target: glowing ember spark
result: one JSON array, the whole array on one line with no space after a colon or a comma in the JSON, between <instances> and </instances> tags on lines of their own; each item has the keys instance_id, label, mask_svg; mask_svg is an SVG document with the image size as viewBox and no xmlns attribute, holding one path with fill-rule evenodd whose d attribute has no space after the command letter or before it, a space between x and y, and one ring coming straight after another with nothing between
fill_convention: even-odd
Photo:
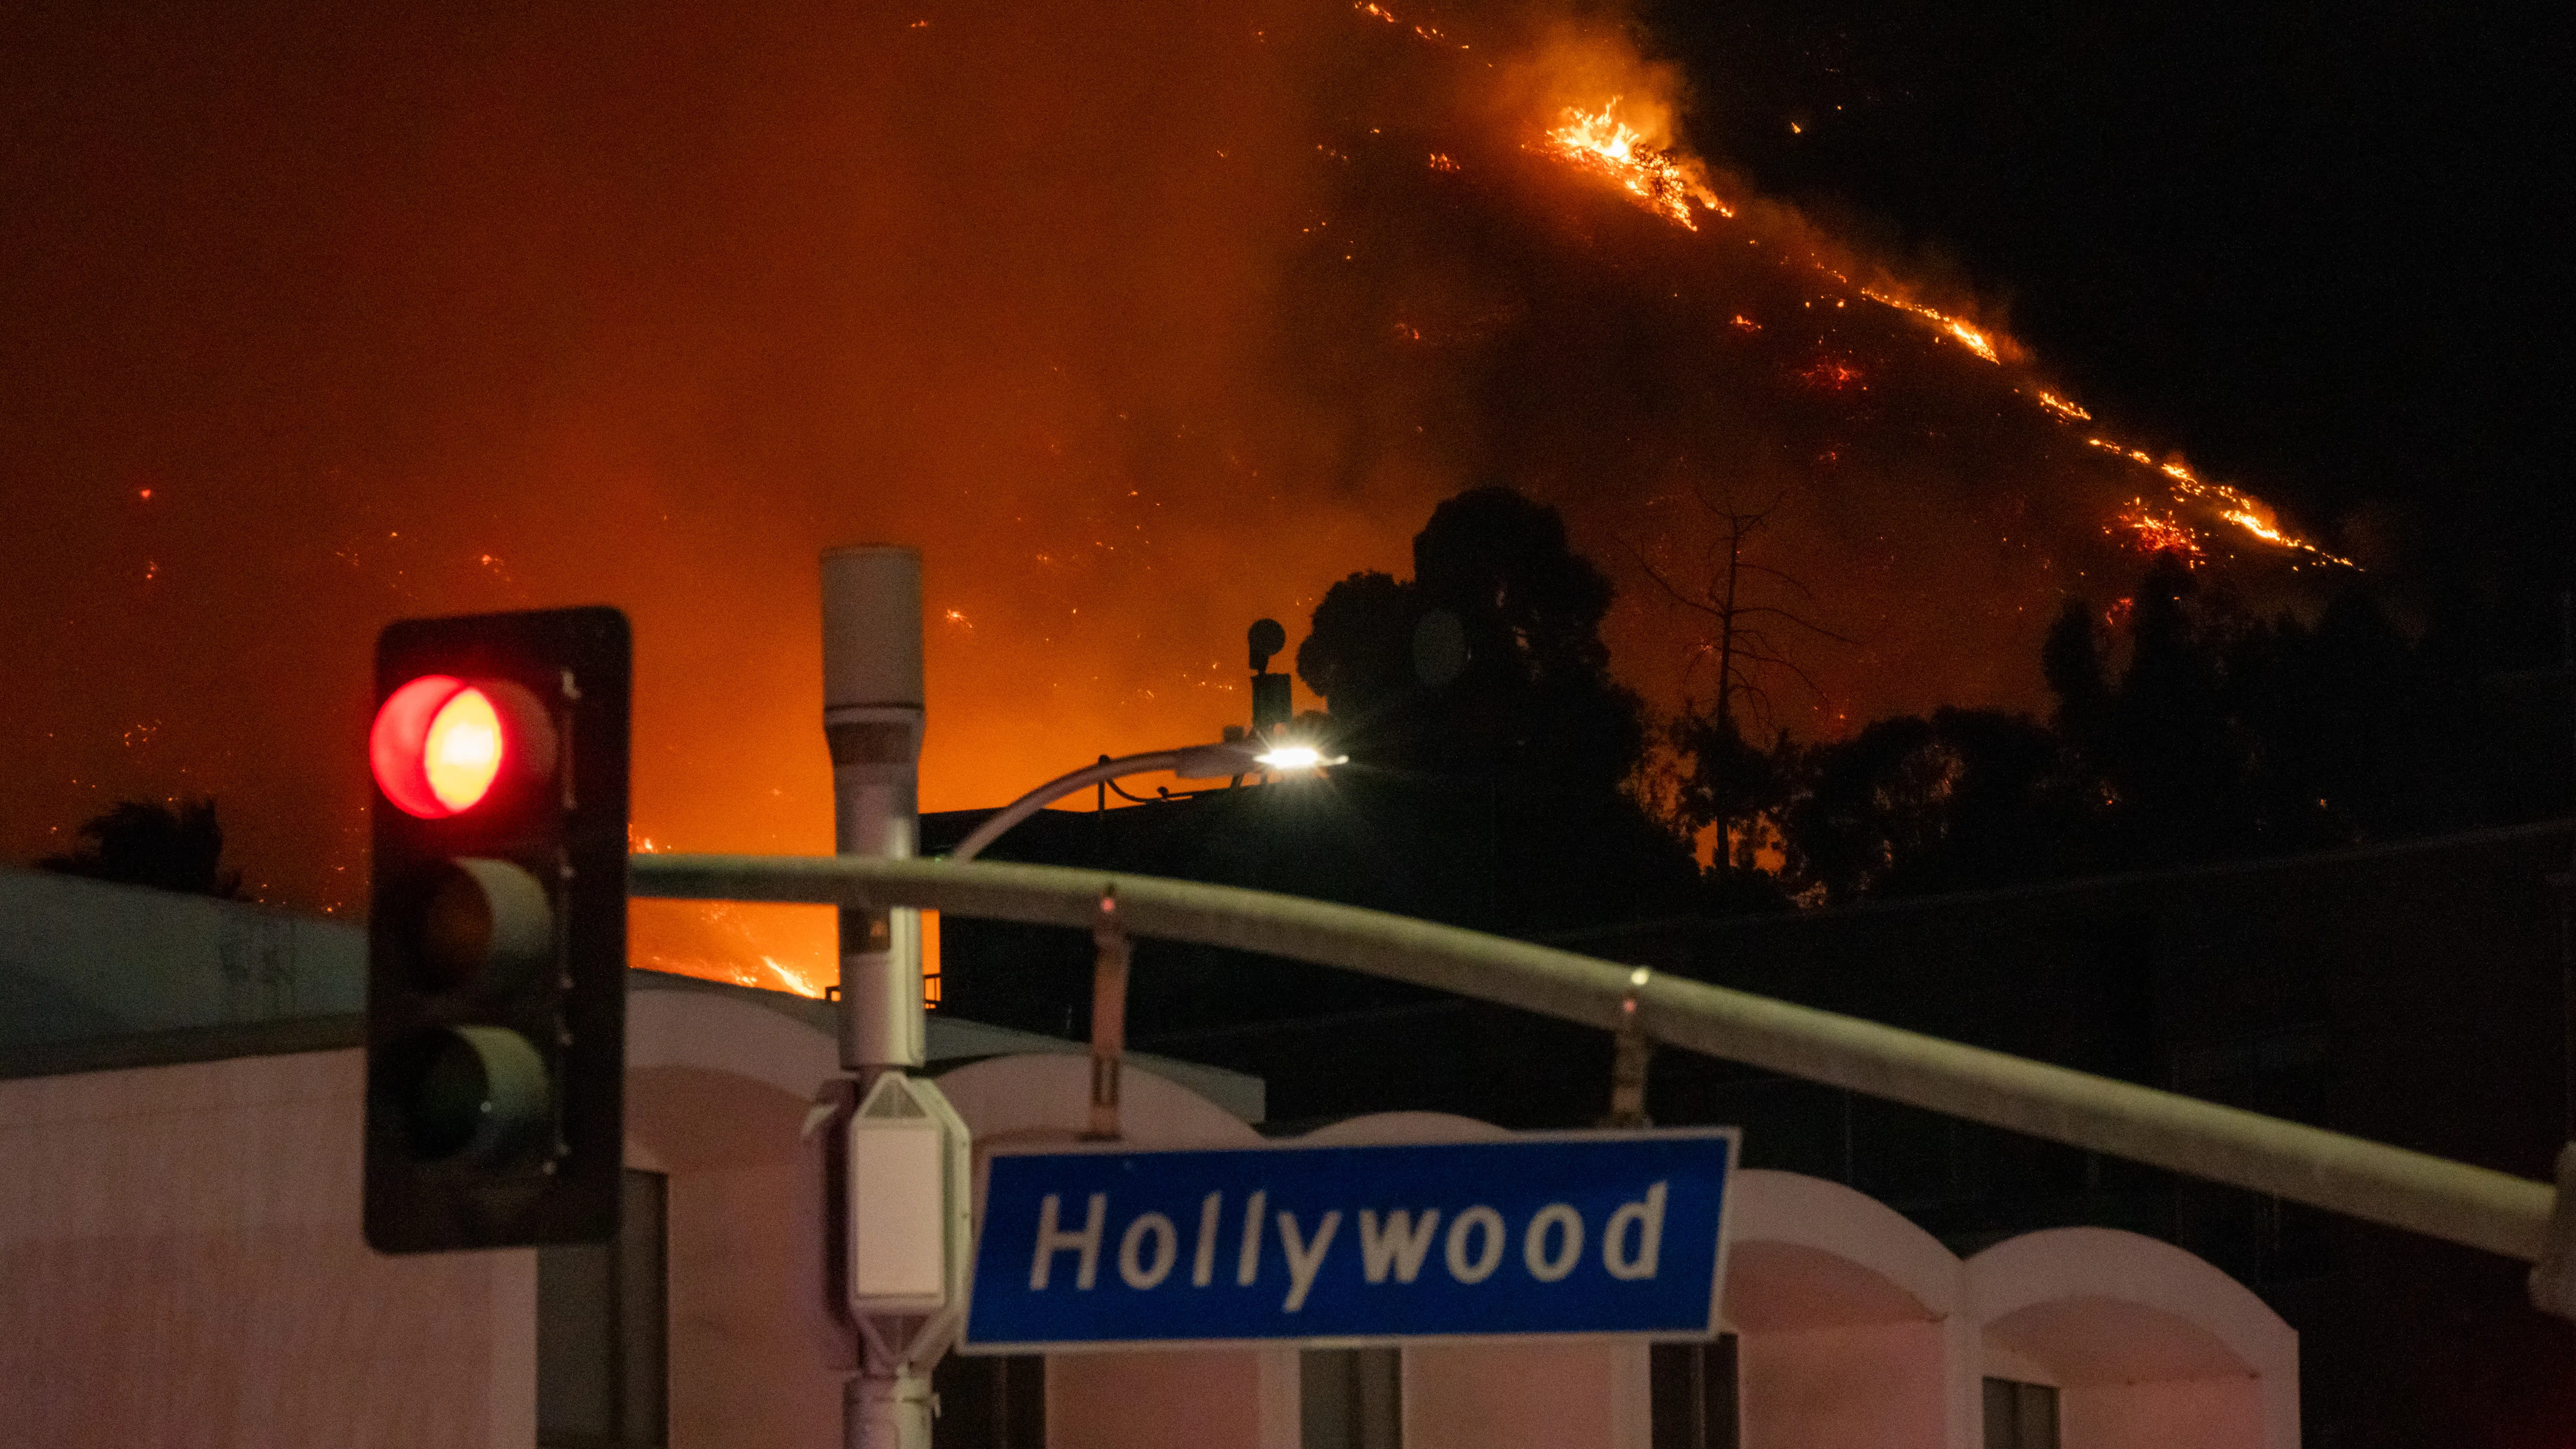
<instances>
[{"instance_id":1,"label":"glowing ember spark","mask_svg":"<svg viewBox=\"0 0 2576 1449\"><path fill-rule=\"evenodd\" d=\"M2067 422L2090 421L2093 416L2079 405L2047 391L2043 390L2037 393L2037 399L2042 407Z\"/></svg>"},{"instance_id":2,"label":"glowing ember spark","mask_svg":"<svg viewBox=\"0 0 2576 1449\"><path fill-rule=\"evenodd\" d=\"M1545 135L1546 148L1564 160L1609 178L1648 207L1685 228L1696 231L1693 204L1731 219L1735 213L1710 190L1697 161L1647 144L1642 133L1612 118L1620 97L1614 97L1595 113L1568 106L1562 113L1561 123Z\"/></svg>"},{"instance_id":3,"label":"glowing ember spark","mask_svg":"<svg viewBox=\"0 0 2576 1449\"><path fill-rule=\"evenodd\" d=\"M2001 363L1998 351L1987 333L1958 318L1921 304L1908 301L1873 289L1863 288L1860 293L1865 298L1930 320L1977 355L1990 363Z\"/></svg>"},{"instance_id":4,"label":"glowing ember spark","mask_svg":"<svg viewBox=\"0 0 2576 1449\"><path fill-rule=\"evenodd\" d=\"M2197 568L2207 559L2197 532L2171 515L2161 515L2139 498L2115 515L2113 524L2106 526L2105 532L2118 536L2119 530L2127 529L2128 541L2140 554L2170 553L2180 558L2188 568Z\"/></svg>"},{"instance_id":5,"label":"glowing ember spark","mask_svg":"<svg viewBox=\"0 0 2576 1449\"><path fill-rule=\"evenodd\" d=\"M1862 381L1863 372L1848 362L1830 358L1820 358L1797 375L1810 385L1819 389L1837 392Z\"/></svg>"},{"instance_id":6,"label":"glowing ember spark","mask_svg":"<svg viewBox=\"0 0 2576 1449\"><path fill-rule=\"evenodd\" d=\"M1363 0L1353 5L1354 10L1392 25L1404 25L1403 21L1380 5ZM1415 24L1408 27L1417 38L1436 43L1448 43L1448 37L1435 27ZM1462 44L1458 48L1463 50L1471 48Z\"/></svg>"}]
</instances>

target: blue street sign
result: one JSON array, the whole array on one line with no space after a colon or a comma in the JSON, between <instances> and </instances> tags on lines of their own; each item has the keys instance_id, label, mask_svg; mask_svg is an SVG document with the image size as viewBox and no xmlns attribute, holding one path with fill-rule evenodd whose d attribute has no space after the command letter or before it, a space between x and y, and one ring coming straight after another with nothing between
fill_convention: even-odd
<instances>
[{"instance_id":1,"label":"blue street sign","mask_svg":"<svg viewBox=\"0 0 2576 1449\"><path fill-rule=\"evenodd\" d=\"M1704 1337L1716 1332L1725 1189L1738 1149L1735 1128L1548 1134L1469 1142L1146 1152L1101 1149L992 1157L970 1288L965 1352L1013 1352L1291 1340L1327 1343L1591 1334Z\"/></svg>"}]
</instances>

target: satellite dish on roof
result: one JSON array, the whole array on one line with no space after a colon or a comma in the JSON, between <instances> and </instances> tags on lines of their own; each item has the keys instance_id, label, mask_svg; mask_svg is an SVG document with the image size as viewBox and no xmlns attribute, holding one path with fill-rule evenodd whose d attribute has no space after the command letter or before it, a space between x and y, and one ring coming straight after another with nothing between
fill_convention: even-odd
<instances>
[{"instance_id":1,"label":"satellite dish on roof","mask_svg":"<svg viewBox=\"0 0 2576 1449\"><path fill-rule=\"evenodd\" d=\"M1413 638L1413 668L1417 679L1424 687L1436 689L1447 685L1463 673L1470 657L1462 623L1454 611L1435 609L1425 614L1417 624Z\"/></svg>"},{"instance_id":2,"label":"satellite dish on roof","mask_svg":"<svg viewBox=\"0 0 2576 1449\"><path fill-rule=\"evenodd\" d=\"M1250 626L1247 635L1251 669L1257 673L1265 672L1270 658L1283 650L1286 645L1286 636L1283 626L1275 620L1263 617Z\"/></svg>"}]
</instances>

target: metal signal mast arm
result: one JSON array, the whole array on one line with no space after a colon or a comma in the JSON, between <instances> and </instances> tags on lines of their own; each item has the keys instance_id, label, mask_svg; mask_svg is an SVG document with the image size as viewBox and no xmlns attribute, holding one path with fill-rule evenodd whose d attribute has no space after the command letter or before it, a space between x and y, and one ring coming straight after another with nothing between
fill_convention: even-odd
<instances>
[{"instance_id":1,"label":"metal signal mast arm","mask_svg":"<svg viewBox=\"0 0 2576 1449\"><path fill-rule=\"evenodd\" d=\"M640 896L938 909L946 913L1088 930L1112 885L1127 932L1331 965L1614 1031L1631 1019L1659 1042L2263 1193L2539 1264L2532 1287L2539 1306L2575 1318L2576 1148L2561 1159L2561 1187L2250 1112L1690 980L1402 916L1253 890L1061 867L884 859L646 854L632 857L630 893Z\"/></svg>"}]
</instances>

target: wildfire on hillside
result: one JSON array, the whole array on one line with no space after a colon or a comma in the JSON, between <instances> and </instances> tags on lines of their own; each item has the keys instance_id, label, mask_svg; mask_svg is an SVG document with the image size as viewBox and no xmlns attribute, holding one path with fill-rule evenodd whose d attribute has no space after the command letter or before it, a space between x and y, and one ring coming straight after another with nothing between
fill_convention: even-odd
<instances>
[{"instance_id":1,"label":"wildfire on hillside","mask_svg":"<svg viewBox=\"0 0 2576 1449\"><path fill-rule=\"evenodd\" d=\"M2112 523L2104 531L2122 539L2142 554L2172 554L2188 567L2197 568L2208 560L2198 532L2167 513L2160 513L2141 498L2115 513Z\"/></svg>"},{"instance_id":2,"label":"wildfire on hillside","mask_svg":"<svg viewBox=\"0 0 2576 1449\"><path fill-rule=\"evenodd\" d=\"M1872 301L1920 316L1934 323L1942 333L1960 342L1985 361L1998 364L2002 361L1993 337L1962 319L1921 304L1906 300L1875 289L1863 288L1859 294Z\"/></svg>"},{"instance_id":3,"label":"wildfire on hillside","mask_svg":"<svg viewBox=\"0 0 2576 1449\"><path fill-rule=\"evenodd\" d=\"M2038 373L1997 312L1937 278L1868 253L1677 141L1683 77L1582 16L1306 0L982 11L929 0L889 36L864 8L793 4L721 21L725 44L601 50L593 32L519 16L497 46L442 13L382 39L388 85L351 90L277 43L278 85L318 107L308 164L285 168L255 128L180 134L177 108L134 110L20 210L65 268L16 317L47 398L1 468L35 511L4 563L29 599L108 601L0 643L0 667L35 704L0 810L23 854L54 848L42 832L174 782L242 803L240 846L272 867L279 899L346 912L364 875L364 774L311 768L304 745L353 710L365 634L384 619L601 597L629 609L639 638L636 820L681 848L801 852L829 846L828 764L815 723L811 563L820 548L869 537L918 543L930 568L928 808L988 805L1095 753L1160 747L1243 723L1240 628L1266 614L1298 628L1327 588L1356 569L1404 571L1412 537L1443 497L1502 482L1552 504L1622 590L1604 629L1615 671L1658 712L1686 703L1692 630L1628 566L1700 569L1712 505L1767 509L1759 564L1810 590L1836 636L1799 654L1822 699L1784 696L1782 727L1818 735L1941 704L2042 708L2039 638L2064 599L2134 593L2138 518L2268 590L2291 568L2341 563L2241 488L2211 482ZM830 979L830 917L640 903L637 959L805 990ZM169 246L62 229L121 209L168 218ZM236 85L155 31L133 41L209 97ZM638 37L700 36L698 9L645 0L625 27ZM645 92L719 124L639 130L623 98ZM169 196L149 185L177 155L206 183ZM97 656L133 661L113 689L76 671ZM509 54L505 84L455 57ZM755 55L763 104L742 104Z\"/></svg>"},{"instance_id":4,"label":"wildfire on hillside","mask_svg":"<svg viewBox=\"0 0 2576 1449\"><path fill-rule=\"evenodd\" d=\"M1544 139L1546 149L1563 160L1605 176L1652 210L1688 229L1698 230L1694 206L1731 220L1735 213L1709 187L1702 167L1690 157L1649 145L1641 132L1615 118L1615 111L1624 97L1613 96L1596 111L1568 105Z\"/></svg>"},{"instance_id":5,"label":"wildfire on hillside","mask_svg":"<svg viewBox=\"0 0 2576 1449\"><path fill-rule=\"evenodd\" d=\"M1699 230L1694 205L1732 221L1736 212L1718 201L1700 160L1676 148L1651 146L1642 133L1614 118L1623 97L1615 95L1595 109L1569 104L1544 138L1546 151L1571 165L1607 178L1650 210L1687 229ZM2184 508L2203 513L2255 543L2348 569L2358 565L2282 528L2270 507L2233 486L2207 482L2178 460L2157 461L2144 451L2092 436L2089 445L2159 472L2167 481L2169 500L2161 510L2138 500L2116 509L2104 529L2141 554L2174 553L2196 566L2209 561L2202 532L2180 518ZM1908 297L1894 287L1865 285L1852 289L1858 297L1920 318L1985 362L2001 366L2024 358L2024 350L2000 332ZM1811 387L1836 393L1858 381L1861 372L1845 361L1819 361L1795 373ZM2029 394L2046 414L2067 424L2092 422L2093 413L2049 388L2033 387ZM1816 260L1813 270L1841 287L1851 285L1845 272ZM1738 312L1729 320L1739 329L1758 330L1759 325Z\"/></svg>"}]
</instances>

